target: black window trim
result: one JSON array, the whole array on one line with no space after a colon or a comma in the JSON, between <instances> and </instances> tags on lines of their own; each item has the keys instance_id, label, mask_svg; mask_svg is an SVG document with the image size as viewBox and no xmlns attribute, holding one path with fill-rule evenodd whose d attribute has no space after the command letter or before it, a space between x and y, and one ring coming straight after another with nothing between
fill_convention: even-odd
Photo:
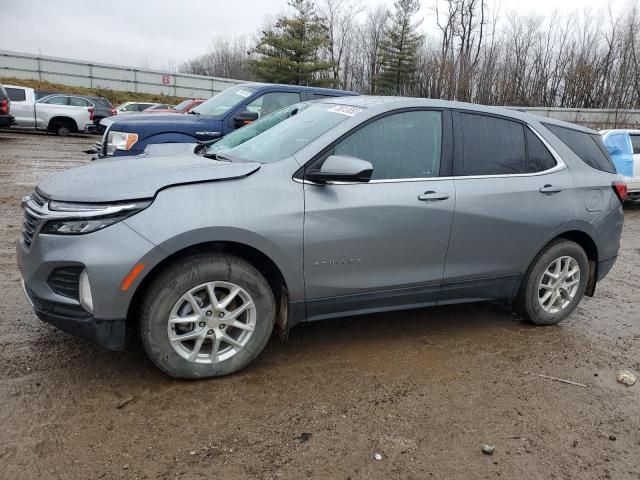
<instances>
[{"instance_id":1,"label":"black window trim","mask_svg":"<svg viewBox=\"0 0 640 480\"><path fill-rule=\"evenodd\" d=\"M550 174L567 168L566 164L554 148L549 143L531 124L513 117L487 112L473 110L457 109L452 110L456 141L454 143L454 152L453 159L454 165L461 165L463 160L462 134L462 130L460 114L464 113L480 115L502 119L518 123L535 134L551 154L556 162L556 166L540 172L520 173L489 174L485 175L453 175L449 178L460 180L465 179L472 179L518 177L530 177ZM528 160L528 147L525 133L525 150Z\"/></svg>"},{"instance_id":2,"label":"black window trim","mask_svg":"<svg viewBox=\"0 0 640 480\"><path fill-rule=\"evenodd\" d=\"M307 179L305 173L307 169L317 168L321 167L317 163L324 161L323 157L339 143L368 125L378 120L395 114L418 111L438 111L442 113L441 151L440 163L438 175L429 177L404 178L392 179L378 179L367 182L329 182L326 184L335 185L348 185L410 182L435 181L451 179L453 154L453 128L451 112L451 108L435 107L406 107L385 112L370 118L356 126L355 128L345 133L328 145L296 171L293 177L294 181L316 185L317 183Z\"/></svg>"}]
</instances>

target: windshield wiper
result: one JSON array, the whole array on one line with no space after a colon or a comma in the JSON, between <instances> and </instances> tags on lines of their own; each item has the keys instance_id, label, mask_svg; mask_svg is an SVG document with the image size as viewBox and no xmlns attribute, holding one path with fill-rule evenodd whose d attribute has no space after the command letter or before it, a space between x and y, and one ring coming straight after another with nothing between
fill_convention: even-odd
<instances>
[{"instance_id":1,"label":"windshield wiper","mask_svg":"<svg viewBox=\"0 0 640 480\"><path fill-rule=\"evenodd\" d=\"M213 160L230 162L231 164L232 160L230 158L214 153L202 153L201 155L206 158L213 159Z\"/></svg>"},{"instance_id":2,"label":"windshield wiper","mask_svg":"<svg viewBox=\"0 0 640 480\"><path fill-rule=\"evenodd\" d=\"M200 113L193 110L192 110L188 112L188 114L199 115L200 115Z\"/></svg>"}]
</instances>

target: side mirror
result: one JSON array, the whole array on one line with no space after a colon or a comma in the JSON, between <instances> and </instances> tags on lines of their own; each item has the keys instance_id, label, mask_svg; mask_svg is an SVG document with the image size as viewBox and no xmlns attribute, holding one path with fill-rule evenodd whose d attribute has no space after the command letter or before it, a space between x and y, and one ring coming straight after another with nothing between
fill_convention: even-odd
<instances>
[{"instance_id":1,"label":"side mirror","mask_svg":"<svg viewBox=\"0 0 640 480\"><path fill-rule=\"evenodd\" d=\"M259 114L257 112L253 112L246 110L244 110L233 117L235 128L239 128L243 126L251 123L259 118Z\"/></svg>"},{"instance_id":2,"label":"side mirror","mask_svg":"<svg viewBox=\"0 0 640 480\"><path fill-rule=\"evenodd\" d=\"M330 155L323 163L320 169L311 169L306 174L307 179L317 183L340 182L356 182L365 183L370 181L373 171L373 167L371 163L365 160L350 156Z\"/></svg>"}]
</instances>

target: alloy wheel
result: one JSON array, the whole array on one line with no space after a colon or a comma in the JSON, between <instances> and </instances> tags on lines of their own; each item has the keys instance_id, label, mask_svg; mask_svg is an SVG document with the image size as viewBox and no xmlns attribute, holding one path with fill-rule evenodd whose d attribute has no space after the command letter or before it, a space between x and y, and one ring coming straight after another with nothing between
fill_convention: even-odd
<instances>
[{"instance_id":1,"label":"alloy wheel","mask_svg":"<svg viewBox=\"0 0 640 480\"><path fill-rule=\"evenodd\" d=\"M578 262L572 256L562 256L553 261L546 269L541 278L538 290L538 300L541 307L545 312L552 314L559 313L569 306L578 291L580 282L580 268Z\"/></svg>"},{"instance_id":2,"label":"alloy wheel","mask_svg":"<svg viewBox=\"0 0 640 480\"><path fill-rule=\"evenodd\" d=\"M176 353L188 361L203 364L215 364L232 358L246 346L255 329L257 316L255 304L250 295L241 287L233 283L221 281L215 281L199 285L185 293L175 304L168 319L167 331L169 340Z\"/></svg>"}]
</instances>

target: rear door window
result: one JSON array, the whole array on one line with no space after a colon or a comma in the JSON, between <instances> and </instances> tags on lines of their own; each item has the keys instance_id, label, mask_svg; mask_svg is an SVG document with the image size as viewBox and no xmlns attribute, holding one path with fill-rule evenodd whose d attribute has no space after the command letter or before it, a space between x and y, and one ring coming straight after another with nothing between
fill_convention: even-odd
<instances>
[{"instance_id":1,"label":"rear door window","mask_svg":"<svg viewBox=\"0 0 640 480\"><path fill-rule=\"evenodd\" d=\"M26 101L26 95L25 90L21 89L13 88L9 87L5 87L8 96L11 101Z\"/></svg>"},{"instance_id":2,"label":"rear door window","mask_svg":"<svg viewBox=\"0 0 640 480\"><path fill-rule=\"evenodd\" d=\"M78 97L77 97L69 97L69 105L73 106L84 107L88 107L92 105L86 100Z\"/></svg>"},{"instance_id":3,"label":"rear door window","mask_svg":"<svg viewBox=\"0 0 640 480\"><path fill-rule=\"evenodd\" d=\"M527 136L527 150L528 156L527 173L534 173L546 171L556 166L556 160L537 135L527 128L526 138Z\"/></svg>"},{"instance_id":4,"label":"rear door window","mask_svg":"<svg viewBox=\"0 0 640 480\"><path fill-rule=\"evenodd\" d=\"M462 176L518 174L527 172L527 164L524 127L521 123L501 118L478 114L460 113L463 152L462 165L457 165L454 174Z\"/></svg>"},{"instance_id":5,"label":"rear door window","mask_svg":"<svg viewBox=\"0 0 640 480\"><path fill-rule=\"evenodd\" d=\"M560 139L564 143L581 159L587 164L593 168L610 173L616 173L614 165L606 152L606 148L603 143L600 135L590 133L550 124L545 123L544 126Z\"/></svg>"}]
</instances>

